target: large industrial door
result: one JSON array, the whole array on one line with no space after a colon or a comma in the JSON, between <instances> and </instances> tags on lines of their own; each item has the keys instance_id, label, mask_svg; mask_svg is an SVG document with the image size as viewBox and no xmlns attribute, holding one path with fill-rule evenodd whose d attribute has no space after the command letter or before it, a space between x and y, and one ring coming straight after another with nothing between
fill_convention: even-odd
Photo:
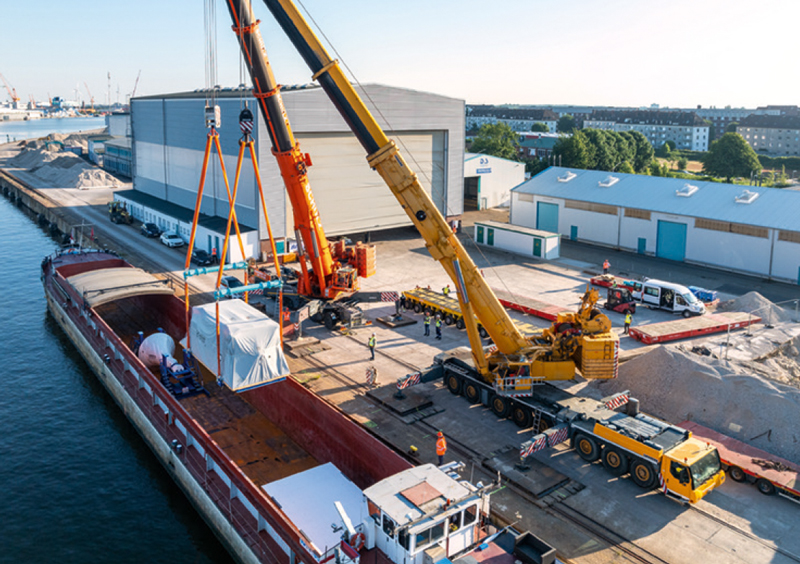
<instances>
[{"instance_id":1,"label":"large industrial door","mask_svg":"<svg viewBox=\"0 0 800 564\"><path fill-rule=\"evenodd\" d=\"M476 176L472 177L464 177L464 210L477 210L481 209L479 196L480 194L480 176Z\"/></svg>"},{"instance_id":2,"label":"large industrial door","mask_svg":"<svg viewBox=\"0 0 800 564\"><path fill-rule=\"evenodd\" d=\"M537 217L536 228L540 230L556 233L558 233L558 205L556 204L541 202L537 202Z\"/></svg>"},{"instance_id":3,"label":"large industrial door","mask_svg":"<svg viewBox=\"0 0 800 564\"><path fill-rule=\"evenodd\" d=\"M686 245L686 236L687 228L686 224L659 220L658 222L657 239L656 256L662 258L678 261L683 261L685 257Z\"/></svg>"}]
</instances>

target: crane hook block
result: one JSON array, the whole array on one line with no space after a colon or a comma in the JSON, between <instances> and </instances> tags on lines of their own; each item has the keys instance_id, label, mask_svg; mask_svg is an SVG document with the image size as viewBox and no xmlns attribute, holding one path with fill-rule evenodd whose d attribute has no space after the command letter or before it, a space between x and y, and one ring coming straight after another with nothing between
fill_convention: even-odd
<instances>
[{"instance_id":1,"label":"crane hook block","mask_svg":"<svg viewBox=\"0 0 800 564\"><path fill-rule=\"evenodd\" d=\"M248 135L252 134L253 129L254 117L252 113L248 108L243 108L239 115L239 122L241 131L244 135Z\"/></svg>"}]
</instances>

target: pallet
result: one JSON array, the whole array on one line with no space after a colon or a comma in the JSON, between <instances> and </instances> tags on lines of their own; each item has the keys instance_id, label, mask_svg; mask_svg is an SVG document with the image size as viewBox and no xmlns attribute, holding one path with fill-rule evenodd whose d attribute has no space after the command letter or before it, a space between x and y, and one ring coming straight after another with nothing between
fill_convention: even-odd
<instances>
[{"instance_id":1,"label":"pallet","mask_svg":"<svg viewBox=\"0 0 800 564\"><path fill-rule=\"evenodd\" d=\"M761 317L756 317L740 312L721 312L713 314L706 314L698 317L684 318L678 320L639 326L630 328L629 333L631 337L646 344L660 343L684 339L702 335L723 332L743 328L761 321Z\"/></svg>"}]
</instances>

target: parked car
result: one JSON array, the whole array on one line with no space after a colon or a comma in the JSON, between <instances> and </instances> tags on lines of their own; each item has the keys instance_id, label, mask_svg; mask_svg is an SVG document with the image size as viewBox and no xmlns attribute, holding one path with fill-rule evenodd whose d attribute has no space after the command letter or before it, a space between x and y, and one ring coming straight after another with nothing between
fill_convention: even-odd
<instances>
[{"instance_id":1,"label":"parked car","mask_svg":"<svg viewBox=\"0 0 800 564\"><path fill-rule=\"evenodd\" d=\"M217 257L201 249L197 249L192 253L191 262L199 266L206 266L213 265L217 264Z\"/></svg>"},{"instance_id":2,"label":"parked car","mask_svg":"<svg viewBox=\"0 0 800 564\"><path fill-rule=\"evenodd\" d=\"M140 229L141 234L148 238L152 238L160 236L162 232L160 228L156 224L152 223L143 223Z\"/></svg>"},{"instance_id":3,"label":"parked car","mask_svg":"<svg viewBox=\"0 0 800 564\"><path fill-rule=\"evenodd\" d=\"M178 234L174 233L162 233L160 237L160 241L165 245L172 248L181 247L185 244L182 238Z\"/></svg>"},{"instance_id":4,"label":"parked car","mask_svg":"<svg viewBox=\"0 0 800 564\"><path fill-rule=\"evenodd\" d=\"M232 289L244 286L244 283L234 276L229 275L221 277L220 286ZM243 298L242 293L234 297Z\"/></svg>"}]
</instances>

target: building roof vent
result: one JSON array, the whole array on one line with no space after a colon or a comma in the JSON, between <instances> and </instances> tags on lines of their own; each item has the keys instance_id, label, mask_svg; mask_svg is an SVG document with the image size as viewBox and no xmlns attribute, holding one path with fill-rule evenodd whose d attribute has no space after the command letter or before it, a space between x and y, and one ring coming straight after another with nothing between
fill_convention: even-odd
<instances>
[{"instance_id":1,"label":"building roof vent","mask_svg":"<svg viewBox=\"0 0 800 564\"><path fill-rule=\"evenodd\" d=\"M750 204L758 198L759 194L758 192L753 192L745 189L739 196L735 197L735 202L743 204Z\"/></svg>"},{"instance_id":2,"label":"building roof vent","mask_svg":"<svg viewBox=\"0 0 800 564\"><path fill-rule=\"evenodd\" d=\"M700 189L697 186L686 183L680 190L676 190L676 196L683 197L690 197Z\"/></svg>"},{"instance_id":3,"label":"building roof vent","mask_svg":"<svg viewBox=\"0 0 800 564\"><path fill-rule=\"evenodd\" d=\"M575 178L577 176L574 172L567 171L564 175L560 176L557 177L558 181L564 183L568 182Z\"/></svg>"},{"instance_id":4,"label":"building roof vent","mask_svg":"<svg viewBox=\"0 0 800 564\"><path fill-rule=\"evenodd\" d=\"M609 175L607 178L602 181L599 181L598 184L601 187L609 187L615 184L620 180L618 179L620 178Z\"/></svg>"}]
</instances>

